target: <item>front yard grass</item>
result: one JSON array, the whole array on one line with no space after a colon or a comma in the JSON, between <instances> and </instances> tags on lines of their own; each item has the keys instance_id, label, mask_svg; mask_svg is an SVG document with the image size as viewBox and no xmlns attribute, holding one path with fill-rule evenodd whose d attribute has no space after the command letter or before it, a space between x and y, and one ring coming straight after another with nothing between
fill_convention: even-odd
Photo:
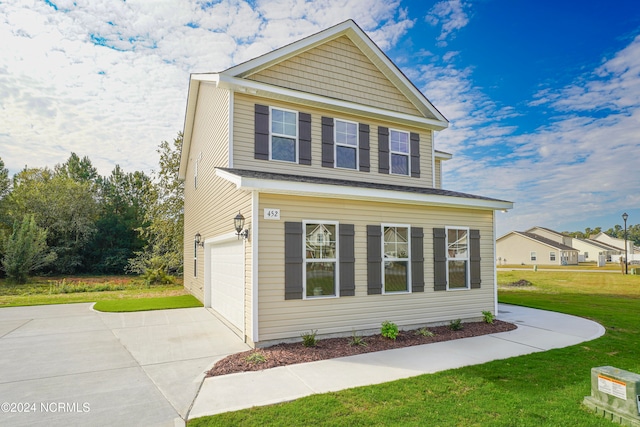
<instances>
[{"instance_id":1,"label":"front yard grass","mask_svg":"<svg viewBox=\"0 0 640 427\"><path fill-rule=\"evenodd\" d=\"M613 275L609 273L574 274L561 272L498 272L499 283L505 284L523 279L531 282L532 286L524 288L500 287L499 298L501 302L567 313L592 319L602 324L608 331L603 337L574 346L401 380L383 384L306 397L293 402L200 418L188 422L189 426L224 426L231 425L254 426L305 426L310 425L333 426L405 425L456 426L601 426L612 427L612 422L595 415L581 404L584 397L590 394L590 368L608 365L640 374L640 276Z\"/></svg>"},{"instance_id":2,"label":"front yard grass","mask_svg":"<svg viewBox=\"0 0 640 427\"><path fill-rule=\"evenodd\" d=\"M152 298L142 298L118 300L107 300L99 301L92 307L96 310L104 312L123 312L144 311L183 308L203 307L203 304L192 295L180 295L175 296Z\"/></svg>"},{"instance_id":3,"label":"front yard grass","mask_svg":"<svg viewBox=\"0 0 640 427\"><path fill-rule=\"evenodd\" d=\"M183 287L181 279L177 279L175 285L154 285L148 286L135 277L127 276L98 276L96 277L53 278L33 278L27 284L19 285L9 283L5 280L0 280L0 308L5 307L73 303L148 298L168 297L186 295L187 293Z\"/></svg>"}]
</instances>

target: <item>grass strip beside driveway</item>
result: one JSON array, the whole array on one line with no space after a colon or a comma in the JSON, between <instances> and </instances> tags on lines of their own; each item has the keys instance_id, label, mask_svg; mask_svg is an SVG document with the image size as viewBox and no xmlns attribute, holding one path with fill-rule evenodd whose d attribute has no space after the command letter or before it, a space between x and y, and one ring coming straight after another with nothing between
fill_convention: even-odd
<instances>
[{"instance_id":1,"label":"grass strip beside driveway","mask_svg":"<svg viewBox=\"0 0 640 427\"><path fill-rule=\"evenodd\" d=\"M94 306L94 310L105 312L128 312L156 310L199 307L203 306L201 302L191 295L176 296L152 298L142 298L119 300L108 300L98 301Z\"/></svg>"}]
</instances>

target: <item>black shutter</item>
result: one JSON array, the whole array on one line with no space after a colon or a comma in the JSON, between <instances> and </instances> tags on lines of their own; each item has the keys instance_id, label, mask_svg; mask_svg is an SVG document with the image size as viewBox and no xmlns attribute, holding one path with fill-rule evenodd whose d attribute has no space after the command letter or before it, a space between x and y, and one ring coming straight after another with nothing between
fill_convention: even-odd
<instances>
[{"instance_id":1,"label":"black shutter","mask_svg":"<svg viewBox=\"0 0 640 427\"><path fill-rule=\"evenodd\" d=\"M322 166L334 168L334 119L327 117L322 117L321 121L322 149Z\"/></svg>"},{"instance_id":2,"label":"black shutter","mask_svg":"<svg viewBox=\"0 0 640 427\"><path fill-rule=\"evenodd\" d=\"M382 252L381 248L382 244L381 240L382 236L381 226L377 225L367 225L367 274L368 286L367 291L368 295L378 294L382 294Z\"/></svg>"},{"instance_id":3,"label":"black shutter","mask_svg":"<svg viewBox=\"0 0 640 427\"><path fill-rule=\"evenodd\" d=\"M420 137L418 133L410 133L410 145L411 167L411 176L416 178L420 178Z\"/></svg>"},{"instance_id":4,"label":"black shutter","mask_svg":"<svg viewBox=\"0 0 640 427\"><path fill-rule=\"evenodd\" d=\"M480 263L481 259L480 254L480 234L479 230L470 230L469 240L470 239L469 245L470 245L469 251L470 259L470 286L473 290L481 287L481 270Z\"/></svg>"},{"instance_id":5,"label":"black shutter","mask_svg":"<svg viewBox=\"0 0 640 427\"><path fill-rule=\"evenodd\" d=\"M303 252L302 240L303 228L301 222L285 222L285 300L296 299L302 299L303 289Z\"/></svg>"},{"instance_id":6,"label":"black shutter","mask_svg":"<svg viewBox=\"0 0 640 427\"><path fill-rule=\"evenodd\" d=\"M446 254L446 232L444 228L433 228L434 270L434 291L442 291L446 290L447 283L446 270L447 257Z\"/></svg>"},{"instance_id":7,"label":"black shutter","mask_svg":"<svg viewBox=\"0 0 640 427\"><path fill-rule=\"evenodd\" d=\"M311 153L311 115L307 113L298 113L299 131L299 164L306 165L311 165L312 156Z\"/></svg>"},{"instance_id":8,"label":"black shutter","mask_svg":"<svg viewBox=\"0 0 640 427\"><path fill-rule=\"evenodd\" d=\"M385 127L378 127L378 153L379 173L385 174L389 174L389 129Z\"/></svg>"},{"instance_id":9,"label":"black shutter","mask_svg":"<svg viewBox=\"0 0 640 427\"><path fill-rule=\"evenodd\" d=\"M424 256L423 243L424 237L423 228L419 227L411 227L411 272L412 292L424 292Z\"/></svg>"},{"instance_id":10,"label":"black shutter","mask_svg":"<svg viewBox=\"0 0 640 427\"><path fill-rule=\"evenodd\" d=\"M339 224L339 262L340 278L339 282L340 292L340 296L355 296L355 275L354 238L354 224Z\"/></svg>"},{"instance_id":11,"label":"black shutter","mask_svg":"<svg viewBox=\"0 0 640 427\"><path fill-rule=\"evenodd\" d=\"M254 159L269 160L269 108L270 107L256 104L255 107L255 118L254 122L255 130Z\"/></svg>"},{"instance_id":12,"label":"black shutter","mask_svg":"<svg viewBox=\"0 0 640 427\"><path fill-rule=\"evenodd\" d=\"M370 172L370 132L369 125L360 123L359 126L359 170L363 172Z\"/></svg>"}]
</instances>

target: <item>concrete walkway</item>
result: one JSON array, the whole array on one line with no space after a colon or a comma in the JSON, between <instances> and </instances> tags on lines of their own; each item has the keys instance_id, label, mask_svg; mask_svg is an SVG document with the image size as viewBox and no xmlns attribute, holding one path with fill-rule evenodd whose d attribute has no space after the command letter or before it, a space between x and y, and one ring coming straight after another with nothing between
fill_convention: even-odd
<instances>
[{"instance_id":1,"label":"concrete walkway","mask_svg":"<svg viewBox=\"0 0 640 427\"><path fill-rule=\"evenodd\" d=\"M513 331L451 341L404 348L276 368L254 372L240 373L206 379L189 414L189 419L225 412L288 401L313 394L335 391L360 386L376 384L434 372L573 345L600 337L606 330L596 322L563 314L508 305L500 305L498 319L517 324L518 328Z\"/></svg>"},{"instance_id":2,"label":"concrete walkway","mask_svg":"<svg viewBox=\"0 0 640 427\"><path fill-rule=\"evenodd\" d=\"M60 305L0 308L0 425L23 426L73 426L77 425L126 426L182 426L203 379L205 371L218 360L232 353L245 351L249 348L208 310L197 308L128 313L102 313L92 310L92 304L68 304Z\"/></svg>"}]
</instances>

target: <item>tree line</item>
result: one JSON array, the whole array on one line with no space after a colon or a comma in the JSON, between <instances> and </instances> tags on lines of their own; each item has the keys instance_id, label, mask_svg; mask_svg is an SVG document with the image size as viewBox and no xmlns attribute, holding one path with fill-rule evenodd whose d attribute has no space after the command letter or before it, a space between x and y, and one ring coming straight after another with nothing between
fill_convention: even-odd
<instances>
[{"instance_id":1,"label":"tree line","mask_svg":"<svg viewBox=\"0 0 640 427\"><path fill-rule=\"evenodd\" d=\"M625 233L624 227L621 225L616 225L604 232L600 226L593 229L588 227L583 231L578 231L570 232L566 231L562 233L568 236L582 239L586 239L599 233L602 232L612 237L617 238L624 239ZM632 224L627 224L626 234L627 232L627 240L633 241L635 246L640 246L640 224L630 225Z\"/></svg>"},{"instance_id":2,"label":"tree line","mask_svg":"<svg viewBox=\"0 0 640 427\"><path fill-rule=\"evenodd\" d=\"M145 273L151 271L169 274L181 274L183 262L183 183L177 178L183 137L180 133L172 142L162 141L157 150L160 155L159 168L150 175L140 171L126 172L117 164L108 176L100 176L88 157L81 158L74 153L63 163L50 168L25 168L11 177L0 157L0 273L17 282L23 282L31 274L54 275Z\"/></svg>"}]
</instances>

